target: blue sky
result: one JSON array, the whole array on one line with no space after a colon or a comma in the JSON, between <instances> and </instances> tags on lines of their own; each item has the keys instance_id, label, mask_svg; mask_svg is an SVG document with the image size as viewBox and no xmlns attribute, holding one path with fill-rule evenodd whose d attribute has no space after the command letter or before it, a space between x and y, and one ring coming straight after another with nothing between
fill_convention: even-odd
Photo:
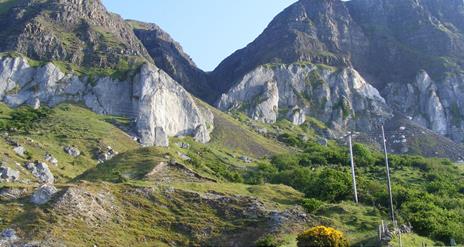
<instances>
[{"instance_id":1,"label":"blue sky","mask_svg":"<svg viewBox=\"0 0 464 247\"><path fill-rule=\"evenodd\" d=\"M158 24L183 46L184 50L190 55L198 66L207 71L214 69L222 60L236 50L244 47L258 36L272 19L276 15L297 0L138 0L134 1L112 0L103 0L103 2L110 11L118 14L127 19L134 19Z\"/></svg>"}]
</instances>

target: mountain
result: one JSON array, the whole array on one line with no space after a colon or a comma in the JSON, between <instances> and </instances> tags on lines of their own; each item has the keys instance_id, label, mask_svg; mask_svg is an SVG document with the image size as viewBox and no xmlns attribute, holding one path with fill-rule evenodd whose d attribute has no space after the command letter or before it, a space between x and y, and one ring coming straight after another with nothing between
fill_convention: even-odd
<instances>
[{"instance_id":1,"label":"mountain","mask_svg":"<svg viewBox=\"0 0 464 247\"><path fill-rule=\"evenodd\" d=\"M212 90L207 82L207 74L198 68L189 56L183 50L180 44L171 38L171 36L155 24L139 22L140 21L129 20L128 22L133 28L136 35L148 51L157 66L162 69L192 94L204 100L208 100L211 94Z\"/></svg>"},{"instance_id":2,"label":"mountain","mask_svg":"<svg viewBox=\"0 0 464 247\"><path fill-rule=\"evenodd\" d=\"M342 132L348 129L372 130L378 123L388 121L395 115L411 119L419 125L459 142L464 141L463 80L463 51L464 37L463 26L464 2L457 0L447 2L436 0L403 1L355 0L344 2L337 0L300 0L277 15L260 36L246 47L226 58L211 74L211 84L217 90L216 105L225 110L240 109L251 117L267 121L282 117L292 118L292 109L299 109L305 114L322 120L337 131ZM275 90L271 92L268 85L274 85Z\"/></svg>"},{"instance_id":3,"label":"mountain","mask_svg":"<svg viewBox=\"0 0 464 247\"><path fill-rule=\"evenodd\" d=\"M41 1L37 0L9 0L0 15L1 31L0 51L15 51L34 59L48 61L57 60L69 62L76 65L105 67L114 66L132 57L141 57L148 61L152 61L145 48L133 33L130 26L119 16L108 12L99 0L91 1L74 0L70 1L62 0Z\"/></svg>"},{"instance_id":4,"label":"mountain","mask_svg":"<svg viewBox=\"0 0 464 247\"><path fill-rule=\"evenodd\" d=\"M396 245L398 223L404 246L464 244L464 156L464 148L447 137L450 125L459 126L458 118L449 118L449 112L459 117L462 85L459 67L461 4L455 1L451 7L438 1L369 1L303 0L284 10L255 41L226 60L211 74L197 68L178 43L156 25L123 19L111 13L97 0L0 0L0 153L0 247L45 246L298 246L317 228L336 233L336 240L356 246ZM378 150L385 142L379 131L381 122L385 124L387 147L389 154L393 208L398 222L390 222L384 153ZM427 66L426 61L402 50L409 41L422 46L413 51L443 56L444 66ZM394 26L404 22L425 28L418 35L408 28L414 39L422 37L439 40L436 51L420 40L411 40ZM351 164L354 160L359 203L354 203ZM353 130L353 149L349 149L345 138L347 130ZM431 31L438 23L446 24L447 34ZM379 224L384 224L386 238L378 239ZM376 52L390 57L384 68ZM387 40L378 29L372 30L372 23L381 30L390 29ZM407 57L413 64L401 63ZM204 102L215 102L218 109ZM457 126L452 133L460 133Z\"/></svg>"}]
</instances>

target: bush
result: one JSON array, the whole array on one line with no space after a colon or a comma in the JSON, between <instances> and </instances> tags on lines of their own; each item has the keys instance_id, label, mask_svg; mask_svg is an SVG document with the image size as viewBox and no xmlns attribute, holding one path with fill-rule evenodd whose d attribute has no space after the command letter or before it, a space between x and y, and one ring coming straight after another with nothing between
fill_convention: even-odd
<instances>
[{"instance_id":1,"label":"bush","mask_svg":"<svg viewBox=\"0 0 464 247\"><path fill-rule=\"evenodd\" d=\"M349 246L348 240L344 237L343 233L339 231L329 227L321 226L317 226L306 231L301 234L297 237L297 246L300 247L345 247Z\"/></svg>"},{"instance_id":2,"label":"bush","mask_svg":"<svg viewBox=\"0 0 464 247\"><path fill-rule=\"evenodd\" d=\"M351 177L348 173L329 168L325 168L322 172L318 174L317 178L313 180L311 184L308 184L305 191L304 191L307 197L316 198L326 201L333 202L339 201L345 199L351 195Z\"/></svg>"},{"instance_id":3,"label":"bush","mask_svg":"<svg viewBox=\"0 0 464 247\"><path fill-rule=\"evenodd\" d=\"M314 212L324 205L324 202L321 201L313 198L306 198L302 200L301 205L308 213L312 213Z\"/></svg>"},{"instance_id":4,"label":"bush","mask_svg":"<svg viewBox=\"0 0 464 247\"><path fill-rule=\"evenodd\" d=\"M4 129L15 129L23 131L28 131L34 129L39 123L41 121L45 119L52 113L51 109L44 107L39 108L41 109L34 110L31 106L26 106L15 110L10 114L10 118L7 122L2 124L1 127Z\"/></svg>"},{"instance_id":5,"label":"bush","mask_svg":"<svg viewBox=\"0 0 464 247\"><path fill-rule=\"evenodd\" d=\"M284 241L283 241L272 235L266 235L255 242L256 247L278 247L284 244Z\"/></svg>"}]
</instances>

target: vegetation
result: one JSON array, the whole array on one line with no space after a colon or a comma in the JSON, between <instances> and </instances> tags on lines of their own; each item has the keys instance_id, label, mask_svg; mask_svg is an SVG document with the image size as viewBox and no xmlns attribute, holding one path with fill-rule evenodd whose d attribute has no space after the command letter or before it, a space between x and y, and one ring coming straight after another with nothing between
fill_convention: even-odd
<instances>
[{"instance_id":1,"label":"vegetation","mask_svg":"<svg viewBox=\"0 0 464 247\"><path fill-rule=\"evenodd\" d=\"M339 247L348 247L349 245L347 240L344 236L342 232L329 227L321 226L317 226L306 231L299 235L297 239L298 243L298 247L324 247L328 246Z\"/></svg>"}]
</instances>

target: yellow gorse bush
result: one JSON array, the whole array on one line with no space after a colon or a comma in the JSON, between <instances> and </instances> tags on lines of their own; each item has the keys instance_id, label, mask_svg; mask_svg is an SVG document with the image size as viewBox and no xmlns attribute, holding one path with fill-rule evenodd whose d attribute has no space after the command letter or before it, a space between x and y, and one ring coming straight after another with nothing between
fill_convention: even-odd
<instances>
[{"instance_id":1,"label":"yellow gorse bush","mask_svg":"<svg viewBox=\"0 0 464 247\"><path fill-rule=\"evenodd\" d=\"M343 233L335 229L329 227L321 226L317 226L305 231L297 237L298 243L298 247L345 247L349 246L347 239L344 237Z\"/></svg>"}]
</instances>

